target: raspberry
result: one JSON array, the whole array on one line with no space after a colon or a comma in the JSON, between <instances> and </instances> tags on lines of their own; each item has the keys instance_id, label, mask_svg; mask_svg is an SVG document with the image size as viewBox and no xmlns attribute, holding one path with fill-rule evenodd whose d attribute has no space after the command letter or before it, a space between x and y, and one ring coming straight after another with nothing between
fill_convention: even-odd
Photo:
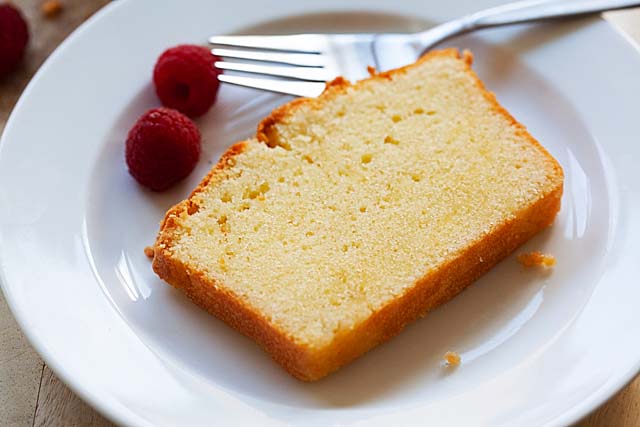
<instances>
[{"instance_id":1,"label":"raspberry","mask_svg":"<svg viewBox=\"0 0 640 427\"><path fill-rule=\"evenodd\" d=\"M23 57L29 38L29 34L27 24L24 19L19 10L10 4L0 4L0 77L4 76L15 69Z\"/></svg>"},{"instance_id":2,"label":"raspberry","mask_svg":"<svg viewBox=\"0 0 640 427\"><path fill-rule=\"evenodd\" d=\"M220 72L213 65L216 59L206 47L193 45L179 45L165 51L158 59L155 66L153 76L156 92L164 106L176 109L191 117L196 117L206 113L215 101L219 85L218 76Z\"/></svg>"},{"instance_id":3,"label":"raspberry","mask_svg":"<svg viewBox=\"0 0 640 427\"><path fill-rule=\"evenodd\" d=\"M166 108L158 108L150 110L140 117L130 131L127 138L125 155L130 174L141 184L155 191L162 191L189 175L197 164L201 152L200 134L196 126L189 118L177 111Z\"/></svg>"}]
</instances>

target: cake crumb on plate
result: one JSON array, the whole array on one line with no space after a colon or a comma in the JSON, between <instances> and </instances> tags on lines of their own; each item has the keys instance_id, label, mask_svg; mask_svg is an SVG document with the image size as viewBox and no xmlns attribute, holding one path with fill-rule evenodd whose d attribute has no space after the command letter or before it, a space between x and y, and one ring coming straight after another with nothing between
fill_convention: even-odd
<instances>
[{"instance_id":1,"label":"cake crumb on plate","mask_svg":"<svg viewBox=\"0 0 640 427\"><path fill-rule=\"evenodd\" d=\"M144 249L144 253L148 258L152 259L154 256L154 250L153 246L146 246Z\"/></svg>"},{"instance_id":2,"label":"cake crumb on plate","mask_svg":"<svg viewBox=\"0 0 640 427\"><path fill-rule=\"evenodd\" d=\"M63 8L62 3L58 0L47 0L41 4L41 10L43 15L48 18L52 18L56 16L62 12Z\"/></svg>"},{"instance_id":3,"label":"cake crumb on plate","mask_svg":"<svg viewBox=\"0 0 640 427\"><path fill-rule=\"evenodd\" d=\"M556 259L553 255L545 254L539 251L535 251L528 253L523 253L518 255L518 260L523 266L527 267L542 266L546 268L553 267L556 263Z\"/></svg>"},{"instance_id":4,"label":"cake crumb on plate","mask_svg":"<svg viewBox=\"0 0 640 427\"><path fill-rule=\"evenodd\" d=\"M461 356L456 352L452 351L448 351L444 354L443 358L447 367L448 366L454 367L460 365L461 361Z\"/></svg>"}]
</instances>

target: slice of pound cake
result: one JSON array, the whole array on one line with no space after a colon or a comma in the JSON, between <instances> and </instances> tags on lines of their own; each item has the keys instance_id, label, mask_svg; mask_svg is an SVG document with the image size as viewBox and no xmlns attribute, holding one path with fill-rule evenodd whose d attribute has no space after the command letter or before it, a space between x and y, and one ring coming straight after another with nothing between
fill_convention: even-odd
<instances>
[{"instance_id":1,"label":"slice of pound cake","mask_svg":"<svg viewBox=\"0 0 640 427\"><path fill-rule=\"evenodd\" d=\"M451 49L431 52L412 65L376 75L353 85L338 78L317 99L298 99L277 109L259 124L256 137L233 145L189 197L166 212L154 249L153 269L162 279L185 292L195 303L259 343L282 367L301 380L317 380L401 331L405 325L455 296L517 247L552 223L559 209L564 175L557 161L487 92L471 68L471 54Z\"/></svg>"}]
</instances>

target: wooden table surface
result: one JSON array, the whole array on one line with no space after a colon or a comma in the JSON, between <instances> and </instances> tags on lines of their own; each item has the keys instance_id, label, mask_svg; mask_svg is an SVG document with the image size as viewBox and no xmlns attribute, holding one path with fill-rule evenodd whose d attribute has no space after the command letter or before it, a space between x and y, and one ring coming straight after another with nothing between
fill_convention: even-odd
<instances>
[{"instance_id":1,"label":"wooden table surface","mask_svg":"<svg viewBox=\"0 0 640 427\"><path fill-rule=\"evenodd\" d=\"M113 425L84 403L62 384L27 343L11 314L0 292L0 426L53 426L109 426ZM32 37L27 57L21 68L4 80L0 80L0 133L12 109L19 96L33 74L55 47L77 26L109 1L107 0L60 0L64 7L62 13L53 18L45 18L41 12L41 0L13 0L14 4L21 8L29 22ZM577 425L581 427L640 427L640 376L605 405ZM631 37L640 43L640 9L608 14L606 18L628 33Z\"/></svg>"}]
</instances>

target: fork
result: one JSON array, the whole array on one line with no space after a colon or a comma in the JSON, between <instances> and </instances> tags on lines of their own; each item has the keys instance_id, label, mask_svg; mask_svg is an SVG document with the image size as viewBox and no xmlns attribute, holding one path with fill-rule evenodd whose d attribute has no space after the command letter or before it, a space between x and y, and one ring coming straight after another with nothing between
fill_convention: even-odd
<instances>
[{"instance_id":1,"label":"fork","mask_svg":"<svg viewBox=\"0 0 640 427\"><path fill-rule=\"evenodd\" d=\"M213 36L208 39L210 44L220 46L212 49L212 54L225 60L214 62L218 69L255 75L251 76L223 73L219 75L219 80L227 83L297 96L310 97L318 96L326 88L326 83L339 75L353 81L368 77L367 67L372 66L380 72L405 65L414 61L422 54L442 41L458 35L485 28L557 18L571 17L640 6L640 0L524 0L480 11L436 26L426 31L417 33L377 34L321 34Z\"/></svg>"}]
</instances>

